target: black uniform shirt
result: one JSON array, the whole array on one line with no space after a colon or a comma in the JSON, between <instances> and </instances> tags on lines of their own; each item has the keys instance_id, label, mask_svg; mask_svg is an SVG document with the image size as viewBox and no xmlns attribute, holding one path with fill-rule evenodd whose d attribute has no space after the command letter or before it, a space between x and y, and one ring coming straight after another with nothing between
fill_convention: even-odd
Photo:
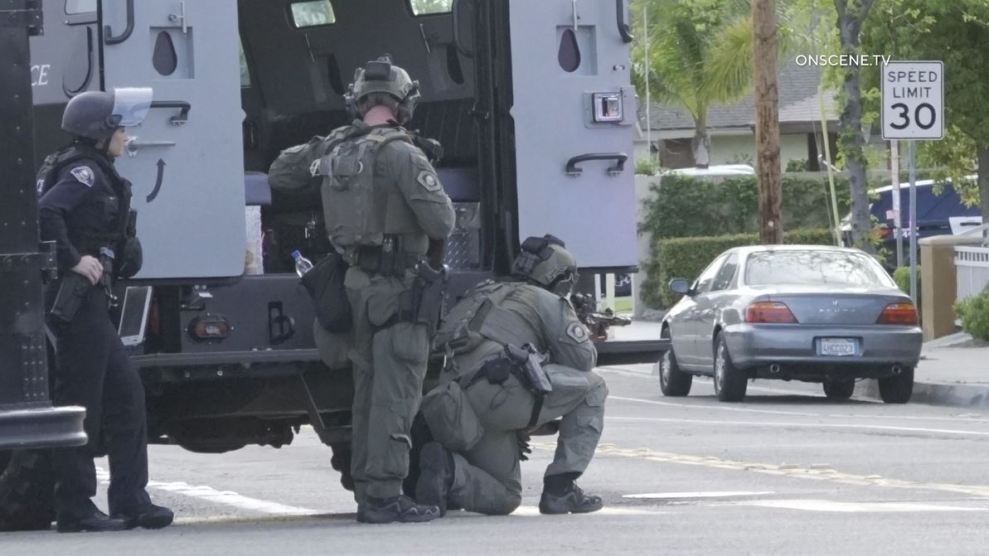
<instances>
[{"instance_id":1,"label":"black uniform shirt","mask_svg":"<svg viewBox=\"0 0 989 556\"><path fill-rule=\"evenodd\" d=\"M77 265L83 255L98 256L100 247L113 247L120 231L119 227L122 197L129 185L114 172L109 177L102 167L106 160L101 164L94 159L81 159L68 165L60 171L55 184L39 200L40 233L43 241L55 241L57 245L57 259L60 272L66 271Z\"/></svg>"}]
</instances>

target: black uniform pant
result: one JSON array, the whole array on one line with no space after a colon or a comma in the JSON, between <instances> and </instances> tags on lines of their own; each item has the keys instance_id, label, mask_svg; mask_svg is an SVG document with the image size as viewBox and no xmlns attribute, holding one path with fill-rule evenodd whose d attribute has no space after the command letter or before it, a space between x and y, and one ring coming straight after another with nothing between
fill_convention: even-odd
<instances>
[{"instance_id":1,"label":"black uniform pant","mask_svg":"<svg viewBox=\"0 0 989 556\"><path fill-rule=\"evenodd\" d=\"M140 377L132 366L109 316L107 298L101 287L95 287L90 290L73 320L67 324L49 322L57 341L54 401L56 405L78 405L86 408L85 427L89 440L86 446L53 451L56 478L55 497L56 511L60 517L84 516L93 510L91 499L96 494L97 482L94 458L105 453L109 457L110 485L108 495L110 513L135 513L151 503L145 489L148 479L145 394Z\"/></svg>"}]
</instances>

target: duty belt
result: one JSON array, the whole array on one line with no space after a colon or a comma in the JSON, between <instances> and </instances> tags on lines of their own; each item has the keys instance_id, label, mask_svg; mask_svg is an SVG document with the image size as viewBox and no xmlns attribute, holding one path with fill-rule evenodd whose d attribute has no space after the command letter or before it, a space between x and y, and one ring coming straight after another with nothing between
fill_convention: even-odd
<instances>
[{"instance_id":1,"label":"duty belt","mask_svg":"<svg viewBox=\"0 0 989 556\"><path fill-rule=\"evenodd\" d=\"M424 258L421 254L402 252L386 252L379 246L361 246L356 248L348 258L350 264L370 273L392 276L401 276L407 270L412 268Z\"/></svg>"}]
</instances>

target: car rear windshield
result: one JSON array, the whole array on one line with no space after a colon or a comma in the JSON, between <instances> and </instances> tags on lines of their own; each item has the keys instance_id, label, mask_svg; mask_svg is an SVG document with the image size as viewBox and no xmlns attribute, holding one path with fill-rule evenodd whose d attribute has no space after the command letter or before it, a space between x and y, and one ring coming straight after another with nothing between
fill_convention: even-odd
<instances>
[{"instance_id":1,"label":"car rear windshield","mask_svg":"<svg viewBox=\"0 0 989 556\"><path fill-rule=\"evenodd\" d=\"M866 255L839 251L815 250L783 250L779 251L764 251L752 253L747 258L745 274L745 283L752 286L773 285L837 285L867 287L896 287L893 282L877 263Z\"/></svg>"}]
</instances>

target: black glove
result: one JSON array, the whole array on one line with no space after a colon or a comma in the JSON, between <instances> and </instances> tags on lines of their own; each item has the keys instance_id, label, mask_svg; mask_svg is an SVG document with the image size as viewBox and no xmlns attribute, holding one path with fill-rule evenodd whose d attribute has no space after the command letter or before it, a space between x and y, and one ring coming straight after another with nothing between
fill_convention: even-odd
<instances>
[{"instance_id":1,"label":"black glove","mask_svg":"<svg viewBox=\"0 0 989 556\"><path fill-rule=\"evenodd\" d=\"M532 450L529 443L531 437L526 433L520 431L517 434L517 439L520 456L520 461L527 461L528 459L527 454L531 454Z\"/></svg>"}]
</instances>

